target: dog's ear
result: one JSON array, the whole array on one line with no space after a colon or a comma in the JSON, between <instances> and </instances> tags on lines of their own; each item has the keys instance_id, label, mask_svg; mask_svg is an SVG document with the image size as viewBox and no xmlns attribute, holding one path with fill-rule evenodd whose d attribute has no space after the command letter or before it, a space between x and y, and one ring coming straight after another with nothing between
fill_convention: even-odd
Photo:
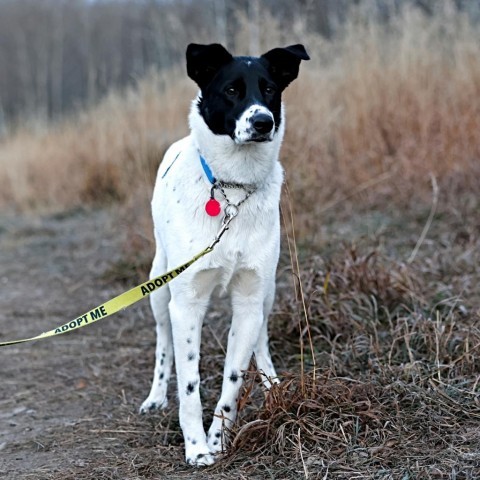
<instances>
[{"instance_id":1,"label":"dog's ear","mask_svg":"<svg viewBox=\"0 0 480 480\"><path fill-rule=\"evenodd\" d=\"M262 59L266 60L268 70L278 85L283 89L287 87L298 75L300 63L301 60L309 60L310 58L302 44L296 44L283 48L276 48L269 51L261 56Z\"/></svg>"},{"instance_id":2,"label":"dog's ear","mask_svg":"<svg viewBox=\"0 0 480 480\"><path fill-rule=\"evenodd\" d=\"M212 79L222 66L230 62L233 58L231 54L220 44L201 45L192 43L188 45L186 52L187 73L189 77L195 81L202 90Z\"/></svg>"}]
</instances>

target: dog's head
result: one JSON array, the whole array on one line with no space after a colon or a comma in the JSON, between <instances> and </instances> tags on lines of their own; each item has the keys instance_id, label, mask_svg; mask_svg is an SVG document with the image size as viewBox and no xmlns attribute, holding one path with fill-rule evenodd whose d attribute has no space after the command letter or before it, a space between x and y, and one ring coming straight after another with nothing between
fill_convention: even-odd
<instances>
[{"instance_id":1,"label":"dog's head","mask_svg":"<svg viewBox=\"0 0 480 480\"><path fill-rule=\"evenodd\" d=\"M211 131L218 135L228 135L236 144L271 141L281 122L281 95L284 89L297 77L301 60L308 60L309 57L303 45L299 44L271 50L259 57L233 57L221 44L200 45L191 43L187 48L186 56L187 62L187 74L200 86L201 94L198 104L200 114Z\"/></svg>"}]
</instances>

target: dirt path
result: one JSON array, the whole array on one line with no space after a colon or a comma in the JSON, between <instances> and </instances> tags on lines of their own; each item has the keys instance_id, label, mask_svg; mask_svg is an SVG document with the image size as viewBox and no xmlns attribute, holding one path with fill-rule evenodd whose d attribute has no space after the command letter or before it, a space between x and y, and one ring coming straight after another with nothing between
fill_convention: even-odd
<instances>
[{"instance_id":1,"label":"dirt path","mask_svg":"<svg viewBox=\"0 0 480 480\"><path fill-rule=\"evenodd\" d=\"M141 302L126 311L78 331L58 337L0 349L1 380L0 399L0 477L15 480L29 480L191 478L192 472L183 462L183 444L178 423L175 388L171 387L170 404L168 411L148 416L139 416L136 410L148 392L153 365L154 345L154 325L147 302ZM106 211L80 212L59 217L39 218L0 218L0 341L34 336L76 317L124 290L125 286L106 282L105 275L120 258L122 239L128 229ZM226 337L226 327L221 315L210 314L204 328L215 329L208 355L220 364L222 355L221 341ZM205 401L212 405L221 380L219 367L205 375ZM194 478L227 478L221 473L197 473Z\"/></svg>"},{"instance_id":2,"label":"dirt path","mask_svg":"<svg viewBox=\"0 0 480 480\"><path fill-rule=\"evenodd\" d=\"M128 315L119 315L104 325L95 325L76 333L23 345L7 347L0 351L2 387L0 392L0 471L10 479L66 478L71 471L74 478L100 478L85 471L109 450L109 445L98 441L98 430L105 419L112 415L111 411L121 405L132 411L134 402L126 398L133 390L122 389L131 351L122 350L122 335L127 337L134 323L137 330L150 325L141 308L130 309ZM122 225L113 225L107 212L87 213L78 212L64 218L30 219L0 218L0 340L33 336L75 317L118 292L118 286L113 289L102 280L102 275L118 257ZM112 357L112 341L117 343L117 349Z\"/></svg>"}]
</instances>

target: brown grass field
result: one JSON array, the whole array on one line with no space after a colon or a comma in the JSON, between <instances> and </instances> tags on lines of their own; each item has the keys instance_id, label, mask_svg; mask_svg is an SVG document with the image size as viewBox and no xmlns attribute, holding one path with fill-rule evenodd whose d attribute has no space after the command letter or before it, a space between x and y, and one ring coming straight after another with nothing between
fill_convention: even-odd
<instances>
[{"instance_id":1,"label":"brown grass field","mask_svg":"<svg viewBox=\"0 0 480 480\"><path fill-rule=\"evenodd\" d=\"M53 454L64 444L67 453L82 458L82 463L63 463L62 471L34 465L26 472L12 460L21 451L35 451L31 444L0 443L12 478L79 479L227 478L322 479L480 479L480 197L480 29L458 13L447 12L428 18L408 8L387 26L352 17L335 41L293 33L291 41L303 40L312 57L286 95L287 133L281 156L287 178L282 202L283 248L278 275L278 295L271 322L272 352L284 382L263 396L253 367L247 378L229 453L215 465L194 473L182 463L182 443L175 406L148 419L137 417L136 410L148 388L153 362L153 321L147 305L132 310L141 317L138 328L127 322L125 335L106 339L84 330L67 337L93 370L83 370L82 379L99 405L88 410L91 417L106 405L117 407L90 429L80 422L67 430L58 429L32 440ZM73 231L92 228L91 236L74 248L91 248L99 215L109 218L96 233L108 237L112 259L96 264L88 292L117 293L146 277L153 252L149 205L156 169L167 146L187 132L186 116L196 89L181 69L143 79L135 89L110 94L101 104L57 125L18 130L0 142L0 237L25 231L25 222L52 230L52 249L64 224ZM221 360L227 327L218 314L228 309L221 301L209 315L203 350L204 402L207 417L219 392ZM41 348L39 344L14 349L15 363L8 372L13 378L25 352ZM61 357L70 358L61 336L47 347ZM32 327L25 323L25 330L0 329L0 341ZM95 455L80 449L79 444L96 443ZM6 349L0 352L5 365L12 361ZM56 405L61 409L62 395L57 389ZM16 312L31 308L19 303ZM6 391L0 406L8 403Z\"/></svg>"}]
</instances>

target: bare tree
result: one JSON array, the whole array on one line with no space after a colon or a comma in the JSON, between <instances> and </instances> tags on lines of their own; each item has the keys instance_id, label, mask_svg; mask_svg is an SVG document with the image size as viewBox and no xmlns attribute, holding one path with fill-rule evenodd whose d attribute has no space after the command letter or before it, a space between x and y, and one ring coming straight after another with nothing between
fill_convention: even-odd
<instances>
[{"instance_id":1,"label":"bare tree","mask_svg":"<svg viewBox=\"0 0 480 480\"><path fill-rule=\"evenodd\" d=\"M50 78L51 86L50 90L51 94L51 110L53 117L61 114L63 110L63 66L64 44L64 8L53 8L53 14L52 38L51 51L51 59Z\"/></svg>"}]
</instances>

